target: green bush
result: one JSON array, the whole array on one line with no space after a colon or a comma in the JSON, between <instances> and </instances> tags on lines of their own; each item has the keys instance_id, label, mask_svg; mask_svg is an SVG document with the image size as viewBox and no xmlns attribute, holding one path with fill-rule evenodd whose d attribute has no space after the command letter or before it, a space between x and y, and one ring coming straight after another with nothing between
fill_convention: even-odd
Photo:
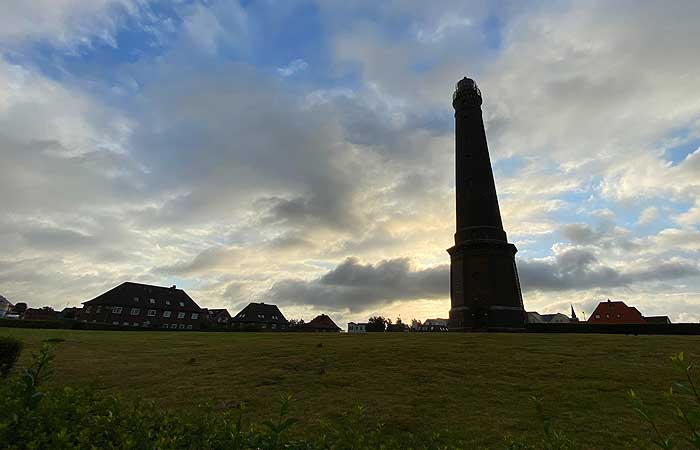
<instances>
[{"instance_id":1,"label":"green bush","mask_svg":"<svg viewBox=\"0 0 700 450\"><path fill-rule=\"evenodd\" d=\"M0 336L0 377L5 377L7 376L17 360L22 350L22 342L14 338L5 336Z\"/></svg>"}]
</instances>

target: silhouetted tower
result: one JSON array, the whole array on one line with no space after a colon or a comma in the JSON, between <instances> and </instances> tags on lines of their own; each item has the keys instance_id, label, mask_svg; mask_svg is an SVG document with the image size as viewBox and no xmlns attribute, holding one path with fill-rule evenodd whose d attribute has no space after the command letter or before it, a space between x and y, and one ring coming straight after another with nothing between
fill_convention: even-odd
<instances>
[{"instance_id":1,"label":"silhouetted tower","mask_svg":"<svg viewBox=\"0 0 700 450\"><path fill-rule=\"evenodd\" d=\"M456 223L455 246L447 250L451 257L451 293L450 330L465 331L524 330L526 319L515 261L516 247L508 242L502 223L488 150L481 109L482 99L480 90L472 79L464 78L457 83L453 99L456 127Z\"/></svg>"}]
</instances>

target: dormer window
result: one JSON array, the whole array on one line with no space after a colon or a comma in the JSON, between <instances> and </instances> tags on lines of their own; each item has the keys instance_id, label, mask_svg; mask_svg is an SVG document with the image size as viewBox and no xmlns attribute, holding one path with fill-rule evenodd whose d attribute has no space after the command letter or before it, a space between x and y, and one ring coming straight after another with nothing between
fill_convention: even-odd
<instances>
[{"instance_id":1,"label":"dormer window","mask_svg":"<svg viewBox=\"0 0 700 450\"><path fill-rule=\"evenodd\" d=\"M184 302L179 302L179 304L182 308L183 307L185 306Z\"/></svg>"},{"instance_id":2,"label":"dormer window","mask_svg":"<svg viewBox=\"0 0 700 450\"><path fill-rule=\"evenodd\" d=\"M257 314L257 316L259 319L263 319L265 318L264 314Z\"/></svg>"}]
</instances>

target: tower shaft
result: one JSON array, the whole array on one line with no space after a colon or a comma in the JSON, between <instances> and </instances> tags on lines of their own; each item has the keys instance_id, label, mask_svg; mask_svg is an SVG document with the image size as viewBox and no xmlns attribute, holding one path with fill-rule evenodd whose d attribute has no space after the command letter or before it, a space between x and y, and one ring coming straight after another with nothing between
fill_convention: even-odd
<instances>
[{"instance_id":1,"label":"tower shaft","mask_svg":"<svg viewBox=\"0 0 700 450\"><path fill-rule=\"evenodd\" d=\"M447 250L451 257L451 296L450 329L465 331L492 330L523 330L525 322L525 316L515 260L516 247L508 242L502 223L495 186L481 110L482 98L476 83L467 77L458 82L453 98L453 105L455 109L456 167L456 223L455 246Z\"/></svg>"}]
</instances>

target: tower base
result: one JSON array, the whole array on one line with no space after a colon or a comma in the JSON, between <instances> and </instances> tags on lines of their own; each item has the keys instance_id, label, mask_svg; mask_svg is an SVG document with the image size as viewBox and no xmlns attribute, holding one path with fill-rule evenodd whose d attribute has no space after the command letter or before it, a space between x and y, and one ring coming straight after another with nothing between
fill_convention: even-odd
<instances>
[{"instance_id":1,"label":"tower base","mask_svg":"<svg viewBox=\"0 0 700 450\"><path fill-rule=\"evenodd\" d=\"M524 331L526 322L526 315L523 305L522 296L515 261L516 247L512 244L498 240L480 239L462 242L447 250L451 257L451 303L449 327L450 331Z\"/></svg>"}]
</instances>

